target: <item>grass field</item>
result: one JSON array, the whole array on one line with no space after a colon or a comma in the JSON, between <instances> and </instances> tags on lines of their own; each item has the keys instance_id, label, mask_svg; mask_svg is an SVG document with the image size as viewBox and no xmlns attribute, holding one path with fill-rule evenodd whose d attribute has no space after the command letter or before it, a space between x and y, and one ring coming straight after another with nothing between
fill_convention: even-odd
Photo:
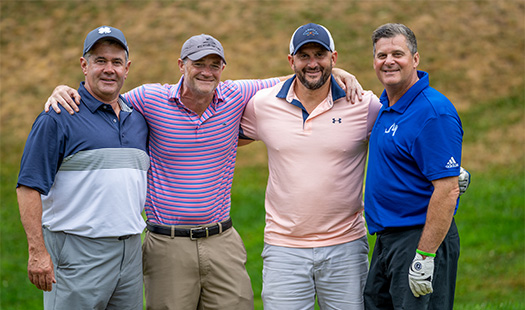
<instances>
[{"instance_id":1,"label":"grass field","mask_svg":"<svg viewBox=\"0 0 525 310\"><path fill-rule=\"evenodd\" d=\"M525 305L524 291L525 285L525 243L524 215L525 197L524 169L523 161L512 166L495 165L481 171L472 170L472 183L468 191L462 198L456 219L461 239L461 254L459 266L455 309L524 309ZM262 303L260 299L262 261L261 257L264 223L264 193L267 176L267 167L264 163L265 151L263 144L256 143L239 149L238 159L240 164L236 171L232 193L232 215L237 229L243 237L248 254L247 268L252 280L255 297L256 309L262 309ZM26 274L27 253L24 233L18 217L14 186L16 179L17 166L3 164L0 187L2 200L0 210L2 221L0 228L1 243L0 248L2 254L0 268L1 281L0 309L6 310L39 309L41 305L41 292L29 283ZM524 99L522 95L503 100L498 100L480 105L461 115L464 124L487 122L493 125L520 108ZM512 116L513 120L505 120L510 127L520 122L522 118ZM493 113L482 112L490 106ZM369 241L373 246L374 237L369 235ZM477 128L479 134L487 129Z\"/></svg>"},{"instance_id":2,"label":"grass field","mask_svg":"<svg viewBox=\"0 0 525 310\"><path fill-rule=\"evenodd\" d=\"M403 22L413 29L418 37L422 69L430 72L432 85L450 98L459 111L465 132L462 163L473 175L469 191L462 197L456 220L460 232L461 246L455 309L525 309L525 5L524 1L350 1L344 0L321 1L299 0L277 1L210 0L200 1L29 1L1 0L0 6L0 310L29 310L42 308L42 294L26 279L27 245L18 213L15 190L18 167L23 145L32 123L54 86L64 83L74 86L83 78L78 66L78 59L85 33L99 25L107 24L123 29L130 45L132 65L124 90L149 82L176 82L180 76L176 67L176 58L185 39L194 34L209 33L220 39L230 60L222 78L233 79L252 77L260 78L291 73L286 59L288 38L298 25L311 21L323 24L331 30L339 53L338 66L353 72L365 87L379 94L381 88L371 66L370 33L384 22ZM248 254L248 268L254 288L256 309L263 309L260 298L262 261L261 257L264 223L264 193L267 175L266 156L263 144L257 143L239 149L238 160L232 192L232 218L245 243ZM369 242L373 245L374 237L369 235Z\"/></svg>"},{"instance_id":3,"label":"grass field","mask_svg":"<svg viewBox=\"0 0 525 310\"><path fill-rule=\"evenodd\" d=\"M525 285L525 207L525 187L524 162L513 165L495 165L482 170L472 170L472 182L467 193L461 198L460 207L455 218L461 238L461 254L459 264L455 309L525 309L524 289ZM239 167L236 171L232 197L233 201L232 214L237 228L242 235L249 254L248 267L252 279L255 296L260 295L262 262L260 257L264 224L264 208L262 204L267 176L266 166L262 164ZM517 112L523 108L524 97L523 95L505 99L484 103L461 115L463 124L468 129L470 124L490 124L490 127L478 128L473 125L470 132L477 131L477 135L467 134L466 138L479 139L485 131L503 121L511 127L522 121L524 113ZM238 157L240 162L265 152L264 145L253 145L248 149L240 148ZM375 238L369 235L369 242L372 250ZM513 119L503 120L509 116ZM257 305L262 306L259 300Z\"/></svg>"}]
</instances>

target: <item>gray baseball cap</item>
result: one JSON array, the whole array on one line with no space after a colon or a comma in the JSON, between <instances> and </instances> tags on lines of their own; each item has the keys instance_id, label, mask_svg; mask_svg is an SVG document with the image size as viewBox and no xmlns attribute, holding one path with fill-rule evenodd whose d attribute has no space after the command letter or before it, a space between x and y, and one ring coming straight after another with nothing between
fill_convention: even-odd
<instances>
[{"instance_id":1,"label":"gray baseball cap","mask_svg":"<svg viewBox=\"0 0 525 310\"><path fill-rule=\"evenodd\" d=\"M225 64L226 62L223 47L219 41L213 37L205 34L193 36L186 41L182 46L180 58L184 60L187 56L190 60L195 61L200 59L211 54L215 54L221 57Z\"/></svg>"},{"instance_id":2,"label":"gray baseball cap","mask_svg":"<svg viewBox=\"0 0 525 310\"><path fill-rule=\"evenodd\" d=\"M111 38L115 40L120 43L127 53L129 54L129 50L128 47L127 42L121 30L108 26L101 26L91 31L86 37L84 44L83 53L83 57L95 44L95 43L104 38Z\"/></svg>"}]
</instances>

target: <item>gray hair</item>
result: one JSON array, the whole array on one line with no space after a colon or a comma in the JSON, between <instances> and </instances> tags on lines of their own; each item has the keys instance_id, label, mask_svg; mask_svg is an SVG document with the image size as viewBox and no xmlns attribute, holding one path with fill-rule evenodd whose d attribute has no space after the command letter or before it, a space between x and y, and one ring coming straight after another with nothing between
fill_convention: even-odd
<instances>
[{"instance_id":1,"label":"gray hair","mask_svg":"<svg viewBox=\"0 0 525 310\"><path fill-rule=\"evenodd\" d=\"M114 39L110 38L102 38L94 44L92 48L84 55L84 57L89 64L89 59L92 55L91 53L95 47L102 43L106 43L110 45L115 45L123 48L125 52L126 56L125 59L126 63L129 59L129 56L127 51L124 48L120 42Z\"/></svg>"},{"instance_id":2,"label":"gray hair","mask_svg":"<svg viewBox=\"0 0 525 310\"><path fill-rule=\"evenodd\" d=\"M406 39L407 46L413 56L417 51L417 42L414 32L406 26L402 24L394 23L387 23L377 28L372 34L373 50L374 56L376 52L376 45L377 41L383 38L392 38L398 35L403 35Z\"/></svg>"}]
</instances>

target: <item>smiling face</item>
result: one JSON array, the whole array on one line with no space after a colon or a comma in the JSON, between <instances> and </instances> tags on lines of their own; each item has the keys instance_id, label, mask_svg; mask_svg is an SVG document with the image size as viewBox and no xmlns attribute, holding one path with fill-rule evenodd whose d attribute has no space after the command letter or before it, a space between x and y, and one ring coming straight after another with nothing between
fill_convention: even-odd
<instances>
[{"instance_id":1,"label":"smiling face","mask_svg":"<svg viewBox=\"0 0 525 310\"><path fill-rule=\"evenodd\" d=\"M337 57L337 51L332 53L319 44L315 43L308 43L301 47L299 51L294 55L289 57L290 64L300 82L308 89L313 90L317 89L324 85L331 75L333 65L335 64Z\"/></svg>"},{"instance_id":2,"label":"smiling face","mask_svg":"<svg viewBox=\"0 0 525 310\"><path fill-rule=\"evenodd\" d=\"M130 63L127 59L125 50L118 43L104 42L96 44L85 57L81 57L80 61L83 72L85 76L85 87L94 97L103 102L110 103L117 99L120 91L123 85L129 71Z\"/></svg>"},{"instance_id":3,"label":"smiling face","mask_svg":"<svg viewBox=\"0 0 525 310\"><path fill-rule=\"evenodd\" d=\"M382 38L377 41L375 47L374 63L373 64L377 77L391 96L391 92L405 92L418 80L417 75L417 67L419 63L419 53L412 54L407 46L405 36L400 35L389 38Z\"/></svg>"},{"instance_id":4,"label":"smiling face","mask_svg":"<svg viewBox=\"0 0 525 310\"><path fill-rule=\"evenodd\" d=\"M220 81L221 75L225 65L224 64L221 57L214 54L212 54L195 61L193 61L187 58L184 61L179 59L179 69L184 75L184 86L185 90L190 91L195 95L206 96L213 96L214 92Z\"/></svg>"}]
</instances>

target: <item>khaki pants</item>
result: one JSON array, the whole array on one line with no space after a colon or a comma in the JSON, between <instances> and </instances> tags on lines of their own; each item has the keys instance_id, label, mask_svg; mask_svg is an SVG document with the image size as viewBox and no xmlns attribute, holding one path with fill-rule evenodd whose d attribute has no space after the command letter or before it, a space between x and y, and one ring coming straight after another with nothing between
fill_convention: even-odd
<instances>
[{"instance_id":1,"label":"khaki pants","mask_svg":"<svg viewBox=\"0 0 525 310\"><path fill-rule=\"evenodd\" d=\"M206 238L197 239L193 241L186 237L173 237L147 232L143 245L143 265L146 302L147 309L160 309L203 310L211 309L248 310L253 309L253 294L250 279L245 268L246 258L246 251L241 238L233 227L222 233Z\"/></svg>"}]
</instances>

